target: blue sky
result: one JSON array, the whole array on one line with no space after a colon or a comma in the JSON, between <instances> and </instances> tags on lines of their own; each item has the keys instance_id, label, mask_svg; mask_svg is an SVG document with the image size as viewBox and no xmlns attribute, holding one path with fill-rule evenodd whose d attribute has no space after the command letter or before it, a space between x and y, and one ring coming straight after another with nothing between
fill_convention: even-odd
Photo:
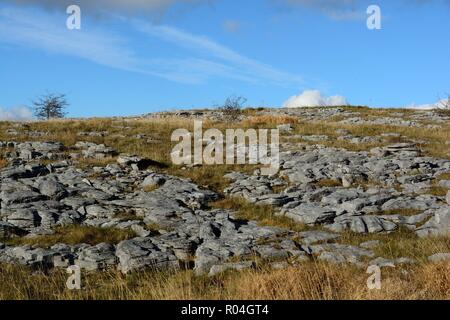
<instances>
[{"instance_id":1,"label":"blue sky","mask_svg":"<svg viewBox=\"0 0 450 320\"><path fill-rule=\"evenodd\" d=\"M66 93L71 104L68 110L71 117L131 115L164 110L212 106L221 102L228 96L234 94L247 97L248 105L281 106L291 97L306 91L315 94L306 96L329 102L344 101L354 105L397 107L433 103L450 90L450 0L413 0L376 1L354 0L146 0L111 1L63 0L4 0L0 5L0 118L27 117L24 106L30 105L30 100L46 92ZM382 11L382 30L369 30L366 25L366 10L369 4L378 4ZM67 30L66 25L68 4L79 4L82 14L82 30Z\"/></svg>"}]
</instances>

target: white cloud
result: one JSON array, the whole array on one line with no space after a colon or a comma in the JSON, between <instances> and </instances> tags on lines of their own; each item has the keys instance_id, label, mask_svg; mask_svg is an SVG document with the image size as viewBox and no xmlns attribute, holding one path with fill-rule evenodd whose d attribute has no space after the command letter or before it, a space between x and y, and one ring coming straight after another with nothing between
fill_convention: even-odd
<instances>
[{"instance_id":1,"label":"white cloud","mask_svg":"<svg viewBox=\"0 0 450 320\"><path fill-rule=\"evenodd\" d=\"M424 110L443 109L446 104L448 100L446 99L442 99L434 103L428 104L424 104L420 105L412 104L408 106L406 106L407 109Z\"/></svg>"},{"instance_id":2,"label":"white cloud","mask_svg":"<svg viewBox=\"0 0 450 320\"><path fill-rule=\"evenodd\" d=\"M33 118L33 114L31 110L27 107L16 107L8 108L8 109L0 107L0 121L25 121L30 120Z\"/></svg>"},{"instance_id":3,"label":"white cloud","mask_svg":"<svg viewBox=\"0 0 450 320\"><path fill-rule=\"evenodd\" d=\"M334 96L327 97L323 96L319 90L307 90L302 93L298 95L290 97L284 104L283 107L288 108L314 107L327 106L340 106L348 104L346 98L338 95Z\"/></svg>"}]
</instances>

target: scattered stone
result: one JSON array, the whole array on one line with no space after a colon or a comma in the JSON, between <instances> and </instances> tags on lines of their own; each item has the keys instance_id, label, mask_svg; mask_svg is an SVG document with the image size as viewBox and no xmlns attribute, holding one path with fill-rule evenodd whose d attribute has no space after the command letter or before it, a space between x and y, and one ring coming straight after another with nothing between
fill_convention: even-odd
<instances>
[{"instance_id":1,"label":"scattered stone","mask_svg":"<svg viewBox=\"0 0 450 320\"><path fill-rule=\"evenodd\" d=\"M115 248L112 245L103 243L95 246L82 249L78 255L78 259L74 263L81 268L91 271L105 270L106 269L115 266L117 263L117 258L114 253Z\"/></svg>"},{"instance_id":2,"label":"scattered stone","mask_svg":"<svg viewBox=\"0 0 450 320\"><path fill-rule=\"evenodd\" d=\"M317 205L309 204L302 204L285 212L285 216L292 219L297 222L309 225L318 225L328 223L333 221L336 216L335 210Z\"/></svg>"},{"instance_id":3,"label":"scattered stone","mask_svg":"<svg viewBox=\"0 0 450 320\"><path fill-rule=\"evenodd\" d=\"M408 258L388 259L387 259L380 257L369 262L369 265L375 265L381 267L394 267L398 265L407 264L412 264L417 263L413 260Z\"/></svg>"},{"instance_id":4,"label":"scattered stone","mask_svg":"<svg viewBox=\"0 0 450 320\"><path fill-rule=\"evenodd\" d=\"M324 231L306 231L304 232L300 232L299 235L301 242L307 245L314 244L320 242L326 242L331 240L335 240L341 237L337 234Z\"/></svg>"},{"instance_id":5,"label":"scattered stone","mask_svg":"<svg viewBox=\"0 0 450 320\"><path fill-rule=\"evenodd\" d=\"M116 251L116 255L120 260L119 269L124 273L128 273L134 271L141 271L146 269L159 270L177 270L179 267L178 261L175 255L169 251L163 251L154 244L150 238L136 238L136 239L124 241L118 244Z\"/></svg>"},{"instance_id":6,"label":"scattered stone","mask_svg":"<svg viewBox=\"0 0 450 320\"><path fill-rule=\"evenodd\" d=\"M142 159L136 156L122 155L120 155L117 159L117 163L120 165L125 166L129 166L133 164L138 164Z\"/></svg>"},{"instance_id":7,"label":"scattered stone","mask_svg":"<svg viewBox=\"0 0 450 320\"><path fill-rule=\"evenodd\" d=\"M439 186L447 189L450 189L450 180L443 180L439 181Z\"/></svg>"},{"instance_id":8,"label":"scattered stone","mask_svg":"<svg viewBox=\"0 0 450 320\"><path fill-rule=\"evenodd\" d=\"M371 153L376 156L384 157L392 155L406 156L413 157L418 156L421 154L421 150L413 143L400 143L392 145L385 147L379 148L375 148L371 150Z\"/></svg>"},{"instance_id":9,"label":"scattered stone","mask_svg":"<svg viewBox=\"0 0 450 320\"><path fill-rule=\"evenodd\" d=\"M215 265L211 267L209 274L210 277L223 273L230 270L241 271L243 270L252 268L254 265L254 263L250 261L246 262L232 263L227 263L219 265Z\"/></svg>"},{"instance_id":10,"label":"scattered stone","mask_svg":"<svg viewBox=\"0 0 450 320\"><path fill-rule=\"evenodd\" d=\"M381 243L375 240L352 246L340 244L341 233L349 231L362 234L395 232L399 227L406 227L422 237L448 235L450 226L450 191L446 197L430 195L427 191L438 176L450 170L450 160L422 156L418 141L411 143L398 143L374 149L370 152L356 152L320 145L331 138L325 135L293 136L281 147L279 175L262 176L257 169L252 175L234 172L224 176L231 182L224 192L228 197L240 197L253 204L273 206L276 216L282 216L308 226L321 226L321 231L295 232L287 229L261 226L255 221L237 219L231 210L210 210L210 202L220 199L218 194L188 180L147 170L153 162L133 155L119 154L106 145L80 141L76 143L77 153L56 142L28 142L0 141L0 148L4 148L7 167L0 169L0 240L18 237L33 237L52 234L60 226L89 226L133 231L137 237L114 245L59 244L48 248L0 245L0 263L14 263L40 269L61 268L76 264L87 270L95 271L118 267L124 273L145 270L179 270L180 266L194 268L196 274L215 275L231 270L240 270L255 267L248 257L256 257L268 262L273 268L282 269L313 258L334 263L350 263L363 267L369 258L377 265L412 263L409 259L378 259L371 250ZM431 114L418 115L406 121L395 115L389 118L363 120L358 113L338 108L320 109L312 109L265 111L268 115L279 114L301 118L307 121L326 120L334 116L343 116L348 123L368 123L423 126L420 121L437 121L444 119ZM353 135L347 130L337 130L338 139L354 143L377 143L391 140L399 134L385 134L378 137ZM78 158L102 159L117 156L117 162L92 168L80 168L74 165ZM180 111L180 116L196 119L222 117L221 111ZM48 133L31 131L26 127L13 127L17 134L42 137ZM105 137L109 132L80 132L85 137ZM283 133L293 132L293 125L277 126ZM441 253L429 260L448 259L448 253ZM132 138L155 141L150 136L139 134ZM438 185L447 189L449 180L441 180ZM401 213L410 210L420 211L413 215ZM297 138L318 144L295 142Z\"/></svg>"},{"instance_id":11,"label":"scattered stone","mask_svg":"<svg viewBox=\"0 0 450 320\"><path fill-rule=\"evenodd\" d=\"M310 135L308 136L300 136L300 138L306 141L316 142L320 142L329 140L329 137L325 135Z\"/></svg>"},{"instance_id":12,"label":"scattered stone","mask_svg":"<svg viewBox=\"0 0 450 320\"><path fill-rule=\"evenodd\" d=\"M362 259L373 257L374 253L368 250L360 248L355 246L336 244L323 244L321 245L316 245L310 246L306 248L310 254L317 255L319 260L325 261L338 264L349 263L360 265L362 264Z\"/></svg>"},{"instance_id":13,"label":"scattered stone","mask_svg":"<svg viewBox=\"0 0 450 320\"><path fill-rule=\"evenodd\" d=\"M416 232L420 237L433 236L446 236L450 234L450 206L445 206L440 209L436 210L433 217L422 226L417 229Z\"/></svg>"},{"instance_id":14,"label":"scattered stone","mask_svg":"<svg viewBox=\"0 0 450 320\"><path fill-rule=\"evenodd\" d=\"M376 240L372 240L374 241L368 241L360 244L359 246L366 249L373 249L380 245L380 241Z\"/></svg>"},{"instance_id":15,"label":"scattered stone","mask_svg":"<svg viewBox=\"0 0 450 320\"><path fill-rule=\"evenodd\" d=\"M449 261L450 259L450 253L438 253L433 255L429 257L428 256L428 261L437 263L435 262Z\"/></svg>"},{"instance_id":16,"label":"scattered stone","mask_svg":"<svg viewBox=\"0 0 450 320\"><path fill-rule=\"evenodd\" d=\"M278 125L277 128L281 133L288 133L294 130L293 126L290 124L280 124L282 125Z\"/></svg>"},{"instance_id":17,"label":"scattered stone","mask_svg":"<svg viewBox=\"0 0 450 320\"><path fill-rule=\"evenodd\" d=\"M366 233L375 233L388 232L396 230L399 227L394 223L377 216L340 216L335 219L333 224L325 226L326 228L336 232L343 232L344 230L348 230L357 233L365 234Z\"/></svg>"}]
</instances>

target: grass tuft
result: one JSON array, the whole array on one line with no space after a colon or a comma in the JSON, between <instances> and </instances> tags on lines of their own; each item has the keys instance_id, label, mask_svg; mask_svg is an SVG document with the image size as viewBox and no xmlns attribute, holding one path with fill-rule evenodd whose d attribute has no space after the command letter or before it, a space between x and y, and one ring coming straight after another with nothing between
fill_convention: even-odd
<instances>
[{"instance_id":1,"label":"grass tuft","mask_svg":"<svg viewBox=\"0 0 450 320\"><path fill-rule=\"evenodd\" d=\"M274 270L267 267L239 272L229 272L215 277L197 276L191 271L184 271L175 273L153 272L138 273L125 276L114 270L98 273L83 273L82 282L82 290L76 291L66 289L67 274L62 270L51 271L49 275L38 273L32 273L26 267L0 265L0 300L30 299L35 300L182 300L297 300L352 300L373 299L402 300L435 299L450 300L450 263L427 264L402 268L383 268L382 290L368 290L366 285L368 276L364 268L334 265L320 262L311 262L281 270Z\"/></svg>"},{"instance_id":2,"label":"grass tuft","mask_svg":"<svg viewBox=\"0 0 450 320\"><path fill-rule=\"evenodd\" d=\"M124 240L132 239L136 236L134 232L130 230L126 230L111 228L100 228L84 226L71 226L67 227L63 227L57 228L54 234L34 237L30 238L13 238L6 241L8 244L17 246L20 245L31 245L31 246L47 248L59 243L64 243L70 245L74 245L82 243L92 245L96 245L102 243L116 244Z\"/></svg>"},{"instance_id":3,"label":"grass tuft","mask_svg":"<svg viewBox=\"0 0 450 320\"><path fill-rule=\"evenodd\" d=\"M301 231L305 231L306 226L295 222L291 219L275 215L275 209L269 205L260 205L248 203L245 199L239 198L227 198L211 204L212 208L217 209L221 209L232 210L236 212L235 216L237 219L257 221L261 226L269 226L278 227L300 232Z\"/></svg>"}]
</instances>

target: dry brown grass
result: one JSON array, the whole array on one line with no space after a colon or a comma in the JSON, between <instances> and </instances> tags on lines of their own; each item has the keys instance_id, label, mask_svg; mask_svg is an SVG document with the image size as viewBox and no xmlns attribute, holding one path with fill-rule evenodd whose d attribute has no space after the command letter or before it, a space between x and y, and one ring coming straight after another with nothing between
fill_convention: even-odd
<instances>
[{"instance_id":1,"label":"dry brown grass","mask_svg":"<svg viewBox=\"0 0 450 320\"><path fill-rule=\"evenodd\" d=\"M235 217L239 219L257 221L262 226L270 226L279 227L295 231L305 231L306 226L295 222L291 219L284 217L276 216L274 208L268 205L260 205L248 203L245 199L237 198L226 198L211 204L212 208L217 209L224 209L236 211Z\"/></svg>"},{"instance_id":2,"label":"dry brown grass","mask_svg":"<svg viewBox=\"0 0 450 320\"><path fill-rule=\"evenodd\" d=\"M250 174L260 166L253 165L225 165L209 166L205 165L187 169L183 169L179 167L172 167L167 170L169 174L185 178L190 179L199 186L208 188L222 194L224 189L229 185L230 181L224 178L225 174L235 171L237 171L245 173Z\"/></svg>"},{"instance_id":3,"label":"dry brown grass","mask_svg":"<svg viewBox=\"0 0 450 320\"><path fill-rule=\"evenodd\" d=\"M295 125L299 122L299 118L291 116L280 116L266 115L261 116L257 116L251 117L242 121L239 127L252 128L260 128L261 126L265 126L265 128L283 124L291 124Z\"/></svg>"},{"instance_id":4,"label":"dry brown grass","mask_svg":"<svg viewBox=\"0 0 450 320\"><path fill-rule=\"evenodd\" d=\"M342 182L337 180L331 179L323 179L319 181L314 184L318 187L340 187L342 186Z\"/></svg>"},{"instance_id":5,"label":"dry brown grass","mask_svg":"<svg viewBox=\"0 0 450 320\"><path fill-rule=\"evenodd\" d=\"M8 165L8 161L0 157L0 169L6 167Z\"/></svg>"},{"instance_id":6,"label":"dry brown grass","mask_svg":"<svg viewBox=\"0 0 450 320\"><path fill-rule=\"evenodd\" d=\"M437 253L450 252L450 236L430 237L420 238L412 231L402 228L394 232L388 234L384 233L380 234L357 234L350 232L343 232L338 242L353 245L359 245L364 242L375 240L378 240L380 243L377 247L373 248L374 253L378 256L390 259L395 259L403 257L410 258L423 263L427 262L428 257Z\"/></svg>"},{"instance_id":7,"label":"dry brown grass","mask_svg":"<svg viewBox=\"0 0 450 320\"><path fill-rule=\"evenodd\" d=\"M449 158L450 150L450 145L446 144L450 139L450 125L442 125L442 128L410 127L382 125L348 125L330 121L301 121L295 127L294 134L303 135L328 135L330 140L319 143L330 147L343 148L353 151L367 151L373 148L399 142L405 142L410 140L425 141L425 143L419 145L424 151L425 155L428 155L443 158ZM359 144L353 144L344 140L337 140L337 135L336 130L343 129L349 131L351 135L358 136L380 136L385 133L397 133L405 138L392 137L386 139L386 142L379 143ZM317 144L317 142L307 142L309 144Z\"/></svg>"},{"instance_id":8,"label":"dry brown grass","mask_svg":"<svg viewBox=\"0 0 450 320\"><path fill-rule=\"evenodd\" d=\"M144 193L145 192L148 192L149 193L154 191L160 188L160 186L156 185L152 186L147 186L143 188Z\"/></svg>"},{"instance_id":9,"label":"dry brown grass","mask_svg":"<svg viewBox=\"0 0 450 320\"><path fill-rule=\"evenodd\" d=\"M115 271L109 271L101 273L83 273L81 291L71 291L65 288L67 274L62 271L54 271L47 275L37 273L31 274L27 268L0 265L0 300L9 299L32 299L43 300L54 299L137 300L264 300L322 300L375 299L399 300L434 299L450 299L450 263L426 264L402 268L384 268L382 275L382 289L370 291L366 286L368 275L365 269L360 269L350 266L341 266L318 262L312 262L282 270L274 270L264 267L259 269L240 272L232 272L213 277L196 277L190 270L176 273L164 273L148 272L125 276Z\"/></svg>"},{"instance_id":10,"label":"dry brown grass","mask_svg":"<svg viewBox=\"0 0 450 320\"><path fill-rule=\"evenodd\" d=\"M182 118L170 117L162 119L153 118L139 119L125 119L119 118L75 120L67 119L27 123L27 130L34 130L44 132L49 132L50 135L32 139L43 141L55 140L63 142L67 147L73 146L77 141L88 141L96 143L103 143L116 149L120 153L136 154L144 158L148 158L170 166L170 155L173 145L169 140L174 129L185 128L192 131L194 121ZM302 121L298 117L265 115L259 117L256 111L248 111L246 115L254 115L239 123L228 124L215 121L204 121L203 125L205 129L213 127L222 130L230 127L235 128L269 128L279 124L291 123L295 126L294 134L309 135L323 134L330 136L331 140L320 143L331 147L346 148L352 151L364 151L386 144L414 139L426 141L421 146L427 155L449 158L450 146L446 144L450 139L450 125L442 125L442 128L406 127L378 125L347 125L341 124L332 119L325 121ZM377 136L388 132L400 134L406 138L387 138L386 143L352 144L347 141L337 140L336 129L346 129L354 136ZM361 117L387 116L393 113L403 112L406 117L411 114L411 110L400 110L356 108L347 108L350 111L359 113ZM31 139L25 135L11 136L5 134L6 129L11 127L11 123L0 122L0 140L26 141ZM104 137L81 137L76 134L82 131L86 132L93 131L107 131L110 133ZM142 139L136 138L136 134L144 134L148 138ZM313 142L306 142L310 144L316 144Z\"/></svg>"},{"instance_id":11,"label":"dry brown grass","mask_svg":"<svg viewBox=\"0 0 450 320\"><path fill-rule=\"evenodd\" d=\"M61 227L56 229L55 234L28 238L13 238L6 241L8 244L15 245L31 245L31 246L47 248L59 243L64 243L70 245L74 245L82 243L93 245L96 245L100 243L105 243L116 244L124 240L126 240L136 237L135 233L129 230L116 229L110 228L101 228L82 226L70 226L68 227Z\"/></svg>"},{"instance_id":12,"label":"dry brown grass","mask_svg":"<svg viewBox=\"0 0 450 320\"><path fill-rule=\"evenodd\" d=\"M367 289L366 283L368 275L362 270L347 266L339 268L334 265L319 263L314 263L307 265L303 265L298 268L291 268L287 270L271 271L259 273L240 279L240 299L251 299L255 296L259 299L278 300L344 300L377 299L395 300L412 299L448 299L450 295L449 275L450 264L436 264L410 268L407 275L403 275L400 270L384 270L384 277L382 281L382 289L372 291Z\"/></svg>"},{"instance_id":13,"label":"dry brown grass","mask_svg":"<svg viewBox=\"0 0 450 320\"><path fill-rule=\"evenodd\" d=\"M440 197L445 197L448 191L448 189L440 186L434 185L427 189L426 193L429 194Z\"/></svg>"},{"instance_id":14,"label":"dry brown grass","mask_svg":"<svg viewBox=\"0 0 450 320\"><path fill-rule=\"evenodd\" d=\"M408 257L418 260L419 264L405 268L387 269L383 272L383 289L379 291L368 291L365 284L368 276L363 269L312 262L278 271L263 267L259 269L238 273L232 272L214 278L197 277L190 271L182 271L174 274L150 272L124 276L115 271L83 274L84 289L78 292L65 289L67 274L63 271L54 271L47 275L32 272L28 269L15 266L0 266L0 299L178 299L182 300L203 299L450 299L449 263L429 264L426 257L439 252L450 252L450 241L448 237L419 239L412 231L400 230L390 234L361 235L349 233L342 233L341 242L357 245L368 240L380 240L380 245L373 249L377 256L388 258ZM193 129L193 121L179 118L159 119L112 119L60 120L28 123L28 130L50 132L48 136L32 139L44 141L62 141L68 148L78 141L103 143L114 148L120 153L134 154L160 162L168 167L159 170L191 179L200 186L206 186L221 193L229 182L222 177L226 172L235 171L252 172L256 166L204 166L185 170L171 165L170 154L173 144L169 143L172 131L179 128ZM344 125L337 122L339 118L313 122L301 121L297 117L283 116L258 116L258 110L243 111L251 117L241 123L229 124L208 121L204 122L204 129L212 127L222 130L230 126L234 128L269 128L280 124L291 123L295 126L294 134L307 135L328 135L330 140L319 143L331 147L344 148L355 151L364 151L390 143L417 140L426 141L420 146L427 155L449 159L450 147L450 125L438 129L372 125ZM59 229L55 235L39 237L34 239L14 239L9 241L18 244L28 244L45 247L60 242L71 244L82 243L96 244L103 242L116 243L135 235L122 230L73 227ZM211 205L215 208L234 209L237 213L236 219L257 220L261 225L280 227L296 231L309 230L305 226L297 224L288 218L276 217L273 207L250 204L240 199L225 199ZM336 129L344 129L356 136L379 136L384 133L400 133L402 138L388 138L384 143L356 144L337 140ZM348 111L359 113L362 118L389 116L400 111L407 119L413 112L409 110L378 110L351 107ZM4 133L11 123L0 122L0 140L26 141L31 139L25 135L9 136ZM106 137L80 137L76 134L82 131L109 131ZM79 166L103 166L116 159L112 158L104 161L81 160ZM136 138L136 134L145 134L149 140ZM148 226L149 230L161 230L160 226ZM434 189L432 193L443 194L442 189ZM390 212L405 215L415 212ZM335 182L329 181L325 185L334 186ZM444 176L438 179L448 179Z\"/></svg>"},{"instance_id":15,"label":"dry brown grass","mask_svg":"<svg viewBox=\"0 0 450 320\"><path fill-rule=\"evenodd\" d=\"M168 163L170 159L170 152L172 148L170 141L171 134L175 129L182 128L192 130L193 122L185 119L174 118L162 119L115 119L111 118L105 119L97 118L99 119L82 119L78 120L66 119L46 121L32 122L28 124L28 130L32 130L44 132L48 132L49 135L36 138L32 140L41 141L61 141L66 147L70 147L79 141L85 141L103 144L114 148L120 153L136 154L144 158L152 159L164 163ZM6 128L10 127L11 123L0 122L0 140L28 141L30 138L24 135L14 136L10 136L4 133ZM78 132L90 132L92 131L101 132L108 131L108 135L101 137L78 136ZM145 139L140 139L136 137L139 134L147 135Z\"/></svg>"},{"instance_id":16,"label":"dry brown grass","mask_svg":"<svg viewBox=\"0 0 450 320\"><path fill-rule=\"evenodd\" d=\"M438 181L445 180L450 180L450 172L448 173L444 173L438 176L437 179Z\"/></svg>"}]
</instances>

